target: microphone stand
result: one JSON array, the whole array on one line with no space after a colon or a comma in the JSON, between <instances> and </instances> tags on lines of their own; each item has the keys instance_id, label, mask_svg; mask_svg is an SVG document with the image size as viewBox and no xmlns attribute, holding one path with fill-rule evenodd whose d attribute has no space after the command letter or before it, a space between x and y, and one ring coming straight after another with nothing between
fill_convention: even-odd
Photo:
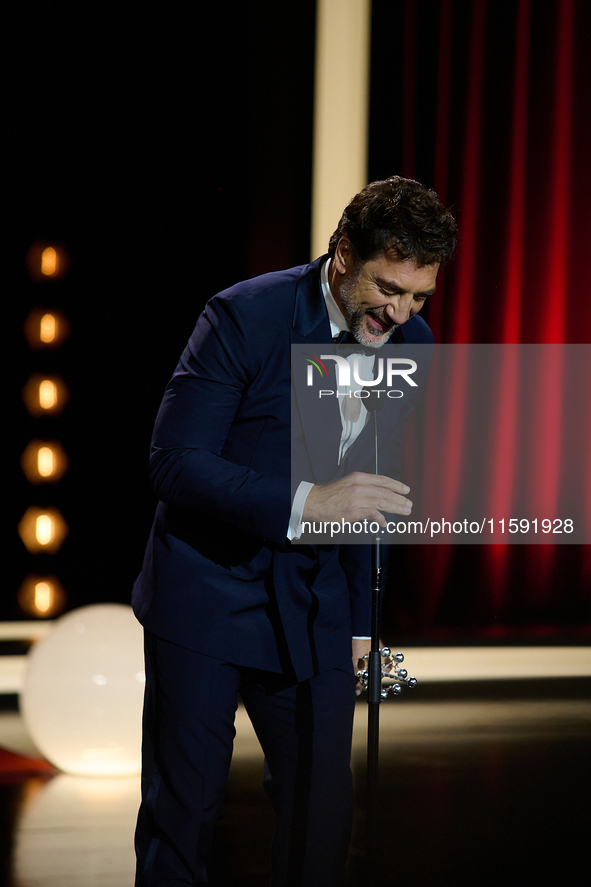
<instances>
[{"instance_id":1,"label":"microphone stand","mask_svg":"<svg viewBox=\"0 0 591 887\"><path fill-rule=\"evenodd\" d=\"M380 648L380 608L382 585L382 541L378 532L373 540L371 554L372 589L371 618L371 643L366 674L368 699L367 776L366 843L366 864L369 877L378 877L378 848L377 825L378 794L379 732L379 707L382 700L390 691L397 695L401 692L401 684L411 688L417 684L415 677L409 677L406 670L400 666L404 659L403 653L392 654L388 647ZM373 414L375 466L375 475L379 474L378 455L378 411L385 405L386 397L380 398L378 392L369 387L364 389L368 394L363 401L367 410ZM382 678L386 675L396 681L389 688L382 688Z\"/></svg>"},{"instance_id":2,"label":"microphone stand","mask_svg":"<svg viewBox=\"0 0 591 887\"><path fill-rule=\"evenodd\" d=\"M366 818L367 836L366 840L368 875L377 875L377 830L379 739L379 708L382 697L382 670L380 644L380 604L382 577L381 539L377 534L373 540L371 556L372 588L371 643L368 666L368 727L367 750L367 813ZM370 391L370 396L363 400L367 410L373 413L374 428L375 472L378 475L378 411L383 405L384 401L370 389L364 389Z\"/></svg>"}]
</instances>

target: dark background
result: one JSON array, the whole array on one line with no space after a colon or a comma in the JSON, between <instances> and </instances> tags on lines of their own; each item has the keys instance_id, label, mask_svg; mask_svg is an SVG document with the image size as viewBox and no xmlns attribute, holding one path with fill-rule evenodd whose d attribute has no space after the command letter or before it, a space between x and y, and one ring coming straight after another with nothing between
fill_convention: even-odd
<instances>
[{"instance_id":1,"label":"dark background","mask_svg":"<svg viewBox=\"0 0 591 887\"><path fill-rule=\"evenodd\" d=\"M147 457L152 426L162 393L206 299L238 279L309 260L313 66L315 3L222 4L216 13L188 3L174 6L121 4L115 11L93 2L21 14L13 32L9 140L10 148L7 262L11 276L6 289L10 320L9 447L7 457L10 488L2 619L19 618L15 594L26 573L56 573L65 585L69 607L102 600L128 601L155 506L147 477ZM59 506L71 529L58 555L30 555L21 544L15 528L28 504ZM59 485L29 487L17 460L31 436L61 439L70 458L70 469ZM70 402L59 417L30 419L21 401L21 390L32 371L59 372L70 390ZM59 351L30 352L21 327L32 306L62 307L72 326L69 338ZM31 282L25 267L25 254L35 241L62 242L70 257L70 270L62 280Z\"/></svg>"},{"instance_id":2,"label":"dark background","mask_svg":"<svg viewBox=\"0 0 591 887\"><path fill-rule=\"evenodd\" d=\"M58 574L68 594L68 608L99 601L128 602L155 505L147 480L148 441L162 392L206 299L229 284L262 272L309 261L315 2L219 4L215 11L195 4L105 6L94 2L40 8L26 5L6 23L10 42L4 139L8 146L4 276L9 333L5 420L7 498L1 619L22 618L15 595L27 573ZM580 0L531 4L523 0L373 3L369 180L397 173L418 177L456 210L463 232L457 260L445 273L430 320L439 341L553 341L546 319L561 306L555 341L590 341L591 323L588 276L579 271L588 247L589 66L584 35L589 33L589 8ZM399 557L397 604L386 615L409 635L440 638L470 633L539 631L577 637L589 627L591 563L588 550L557 551L536 570L527 552L505 554L491 573L490 552L458 550ZM29 555L15 529L30 504L59 506L71 530L55 556ZM70 457L70 469L59 485L31 487L20 472L19 456L32 437L60 438ZM510 225L516 214L514 159L524 154L521 267L524 271L523 306L513 340L503 323L510 306ZM20 397L30 372L59 372L71 391L68 406L57 418L30 419ZM71 322L71 335L59 351L31 352L21 332L25 317L37 305L62 308ZM26 252L36 241L62 242L71 259L70 271L62 280L32 282L25 267ZM527 57L527 131L521 143L514 138L519 58ZM569 199L561 216L560 194Z\"/></svg>"}]
</instances>

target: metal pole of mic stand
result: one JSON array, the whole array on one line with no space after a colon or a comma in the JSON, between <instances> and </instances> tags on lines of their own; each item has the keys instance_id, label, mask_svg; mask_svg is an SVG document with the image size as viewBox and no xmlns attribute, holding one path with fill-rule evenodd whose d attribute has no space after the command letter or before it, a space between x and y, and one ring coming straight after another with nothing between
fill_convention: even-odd
<instances>
[{"instance_id":1,"label":"metal pole of mic stand","mask_svg":"<svg viewBox=\"0 0 591 887\"><path fill-rule=\"evenodd\" d=\"M381 585L381 560L380 539L376 538L372 547L372 623L371 646L368 667L368 728L367 751L367 861L371 874L377 874L377 830L379 739L379 708L381 701L381 656L379 646L379 608Z\"/></svg>"},{"instance_id":2,"label":"metal pole of mic stand","mask_svg":"<svg viewBox=\"0 0 591 887\"><path fill-rule=\"evenodd\" d=\"M379 737L379 706L381 702L382 677L381 670L380 635L380 601L382 574L381 555L381 539L376 535L372 547L372 605L371 628L371 646L368 665L368 728L367 751L367 812L366 816L367 828L367 853L366 860L369 876L377 875L377 832ZM378 449L377 406L373 408L375 448L375 471L378 475Z\"/></svg>"},{"instance_id":3,"label":"metal pole of mic stand","mask_svg":"<svg viewBox=\"0 0 591 887\"><path fill-rule=\"evenodd\" d=\"M368 877L379 876L377 823L378 799L379 721L379 706L388 691L382 687L382 676L386 673L397 680L390 689L396 694L400 693L400 683L413 688L417 683L415 677L409 677L406 670L399 667L405 657L399 652L393 656L388 648L380 649L380 609L382 578L382 541L379 534L374 537L371 556L372 572L372 584L371 645L367 668L368 716L367 763L366 862ZM375 474L379 474L378 459L378 423L377 412L385 404L385 399L380 399L379 392L367 387L368 396L364 398L366 409L374 415ZM383 671L382 652L386 663L386 672Z\"/></svg>"}]
</instances>

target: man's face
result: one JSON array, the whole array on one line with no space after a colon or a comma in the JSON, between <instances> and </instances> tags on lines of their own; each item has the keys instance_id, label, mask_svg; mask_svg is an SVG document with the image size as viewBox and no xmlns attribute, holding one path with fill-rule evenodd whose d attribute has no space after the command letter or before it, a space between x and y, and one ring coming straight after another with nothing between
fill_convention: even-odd
<instances>
[{"instance_id":1,"label":"man's face","mask_svg":"<svg viewBox=\"0 0 591 887\"><path fill-rule=\"evenodd\" d=\"M359 268L354 268L350 249L339 250L340 246L350 247L342 237L335 258L336 270L340 270L334 280L333 294L348 324L350 330L358 342L372 348L380 348L392 334L396 326L403 324L412 316L421 310L427 297L435 292L439 263L420 267L412 260L399 260L392 252L384 253L366 262Z\"/></svg>"}]
</instances>

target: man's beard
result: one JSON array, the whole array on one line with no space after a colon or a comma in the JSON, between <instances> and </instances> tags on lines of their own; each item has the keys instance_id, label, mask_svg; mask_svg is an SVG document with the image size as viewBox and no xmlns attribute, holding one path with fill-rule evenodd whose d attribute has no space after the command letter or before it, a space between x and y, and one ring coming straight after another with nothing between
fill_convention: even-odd
<instances>
[{"instance_id":1,"label":"man's beard","mask_svg":"<svg viewBox=\"0 0 591 887\"><path fill-rule=\"evenodd\" d=\"M367 313L374 316L379 322L385 324L389 323L384 310L372 309L362 309L355 303L355 291L359 277L360 271L358 271L341 283L339 291L339 296L341 307L351 333L357 342L372 349L380 349L389 339L398 325L394 324L385 332L364 328L364 319Z\"/></svg>"}]
</instances>

